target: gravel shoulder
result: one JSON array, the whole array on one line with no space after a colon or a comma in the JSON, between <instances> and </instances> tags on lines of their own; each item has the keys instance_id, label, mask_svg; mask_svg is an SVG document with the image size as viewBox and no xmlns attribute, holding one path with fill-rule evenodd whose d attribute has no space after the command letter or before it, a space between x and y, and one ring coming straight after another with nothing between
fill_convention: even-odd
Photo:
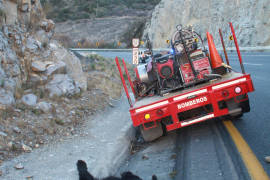
<instances>
[{"instance_id":1,"label":"gravel shoulder","mask_svg":"<svg viewBox=\"0 0 270 180\"><path fill-rule=\"evenodd\" d=\"M114 107L111 107L99 112L96 116L90 117L83 128L81 135L75 135L52 144L46 145L39 149L34 150L33 152L24 154L2 164L1 169L3 173L1 179L10 180L18 180L25 179L28 177L34 177L31 179L46 180L51 180L55 179L62 180L73 180L78 178L77 172L75 164L78 159L84 159L88 164L89 171L96 176L100 177L115 173L119 165L127 156L129 152L129 144L134 132L132 127L131 129L131 122L128 111L128 105L124 95L118 101L114 103ZM25 169L17 170L13 167L20 162Z\"/></svg>"}]
</instances>

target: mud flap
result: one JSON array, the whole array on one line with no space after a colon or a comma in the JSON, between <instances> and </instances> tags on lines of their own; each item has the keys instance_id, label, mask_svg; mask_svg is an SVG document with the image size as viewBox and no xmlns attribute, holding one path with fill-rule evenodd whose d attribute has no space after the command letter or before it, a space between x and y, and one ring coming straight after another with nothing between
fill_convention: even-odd
<instances>
[{"instance_id":1,"label":"mud flap","mask_svg":"<svg viewBox=\"0 0 270 180\"><path fill-rule=\"evenodd\" d=\"M231 100L226 101L226 104L228 108L229 114L231 117L241 117L243 113L242 110L242 109L239 104L240 103L235 102L235 100L233 99L229 99Z\"/></svg>"},{"instance_id":2,"label":"mud flap","mask_svg":"<svg viewBox=\"0 0 270 180\"><path fill-rule=\"evenodd\" d=\"M156 122L156 126L153 128L148 129L144 129L144 127L142 124L140 127L140 131L143 138L146 142L149 142L154 140L162 136L163 134L162 126L160 122Z\"/></svg>"},{"instance_id":3,"label":"mud flap","mask_svg":"<svg viewBox=\"0 0 270 180\"><path fill-rule=\"evenodd\" d=\"M227 106L229 110L229 115L234 118L239 118L244 114L242 113L249 112L250 110L249 99L247 98L248 99L237 103L234 99L232 99L228 101L226 101Z\"/></svg>"}]
</instances>

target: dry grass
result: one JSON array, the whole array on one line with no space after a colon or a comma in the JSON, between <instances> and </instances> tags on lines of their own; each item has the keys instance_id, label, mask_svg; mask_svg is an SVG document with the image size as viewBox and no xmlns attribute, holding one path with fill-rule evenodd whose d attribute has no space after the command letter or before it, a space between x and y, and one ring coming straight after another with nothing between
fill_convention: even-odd
<instances>
[{"instance_id":1,"label":"dry grass","mask_svg":"<svg viewBox=\"0 0 270 180\"><path fill-rule=\"evenodd\" d=\"M28 123L23 119L19 119L17 122L17 126L21 129L26 129L28 125Z\"/></svg>"},{"instance_id":2,"label":"dry grass","mask_svg":"<svg viewBox=\"0 0 270 180\"><path fill-rule=\"evenodd\" d=\"M14 112L14 109L12 107L8 107L4 110L0 110L0 120L8 120L6 119L11 118Z\"/></svg>"}]
</instances>

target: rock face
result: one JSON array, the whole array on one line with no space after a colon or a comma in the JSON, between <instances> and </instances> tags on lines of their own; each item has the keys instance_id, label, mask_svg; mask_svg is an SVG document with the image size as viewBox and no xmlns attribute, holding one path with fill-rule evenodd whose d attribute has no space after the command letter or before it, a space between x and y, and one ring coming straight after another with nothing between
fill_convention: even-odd
<instances>
[{"instance_id":1,"label":"rock face","mask_svg":"<svg viewBox=\"0 0 270 180\"><path fill-rule=\"evenodd\" d=\"M0 0L0 25L1 29L0 34L0 109L13 105L16 101L22 97L22 102L29 106L35 106L38 102L37 94L29 94L29 92L24 92L24 88L32 90L31 92L35 92L36 89L40 89L43 92L47 83L50 81L47 87L52 87L53 85L62 86L59 91L62 93L54 93L61 95L67 95L79 93L87 88L87 81L82 69L79 59L61 46L58 42L52 39L54 32L54 21L46 19L39 0L20 0L16 1L12 0ZM61 82L55 80L63 77ZM44 105L42 109L46 109Z\"/></svg>"},{"instance_id":2,"label":"rock face","mask_svg":"<svg viewBox=\"0 0 270 180\"><path fill-rule=\"evenodd\" d=\"M153 46L156 48L167 47L166 39L170 39L172 34L176 30L175 26L179 24L186 25L193 25L195 31L199 32L205 40L206 31L209 31L213 36L216 44L220 45L218 30L220 27L223 31L223 35L225 37L226 44L229 44L228 39L230 32L228 22L232 22L234 24L235 30L240 46L261 46L270 45L270 11L269 0L254 1L250 0L223 0L219 1L215 0L198 1L194 0L162 0L153 12L152 17L145 30L144 34L148 33L150 38L153 42Z\"/></svg>"}]
</instances>

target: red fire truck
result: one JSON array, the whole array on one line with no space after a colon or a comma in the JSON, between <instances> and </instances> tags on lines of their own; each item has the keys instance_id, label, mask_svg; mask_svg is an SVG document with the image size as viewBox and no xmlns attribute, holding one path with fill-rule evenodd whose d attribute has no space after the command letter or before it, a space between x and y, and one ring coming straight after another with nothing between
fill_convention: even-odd
<instances>
[{"instance_id":1,"label":"red fire truck","mask_svg":"<svg viewBox=\"0 0 270 180\"><path fill-rule=\"evenodd\" d=\"M151 53L149 62L142 62L135 67L136 77L132 82L124 60L122 60L125 71L132 91L135 97L135 103L131 100L118 58L115 59L120 75L130 106L130 112L131 118L135 127L139 127L142 135L145 141L151 141L161 136L164 130L170 131L214 118L225 116L236 118L242 116L242 114L250 111L248 93L254 91L253 84L250 75L245 73L240 52L232 23L229 23L232 34L231 40L233 39L237 51L242 72L236 72L230 66L222 35L222 31L219 30L221 41L226 59L226 65L217 51L211 34L207 32L208 50L199 47L199 40L203 42L199 34L191 30L185 29L180 26L177 30L171 41L172 49L172 53L156 56Z\"/></svg>"}]
</instances>

